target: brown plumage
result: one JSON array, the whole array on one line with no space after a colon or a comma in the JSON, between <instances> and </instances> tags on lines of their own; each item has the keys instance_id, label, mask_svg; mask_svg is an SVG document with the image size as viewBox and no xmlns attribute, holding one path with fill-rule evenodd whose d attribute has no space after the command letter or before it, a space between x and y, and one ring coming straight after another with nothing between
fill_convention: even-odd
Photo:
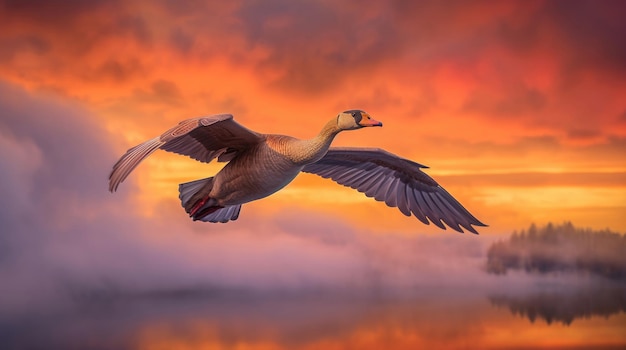
<instances>
[{"instance_id":1,"label":"brown plumage","mask_svg":"<svg viewBox=\"0 0 626 350\"><path fill-rule=\"evenodd\" d=\"M477 234L473 226L485 226L468 211L434 180L422 171L425 166L396 156L381 149L363 148L331 148L330 145L337 134L342 131L382 125L363 111L351 110L339 114L328 122L317 136L308 140L301 140L289 136L257 133L246 128L234 121L232 115L224 114L186 120L161 135L128 150L114 166L109 178L109 191L114 192L134 168L145 158L158 149L185 155L202 162L209 162L215 159L229 163L213 177L180 184L179 189L182 206L193 219L210 222L225 222L238 219L242 204L268 196L286 186L301 172L313 173L354 189L398 209L407 216L413 215L425 224L432 223L445 230L444 223L456 231L463 232L463 228Z\"/></svg>"}]
</instances>

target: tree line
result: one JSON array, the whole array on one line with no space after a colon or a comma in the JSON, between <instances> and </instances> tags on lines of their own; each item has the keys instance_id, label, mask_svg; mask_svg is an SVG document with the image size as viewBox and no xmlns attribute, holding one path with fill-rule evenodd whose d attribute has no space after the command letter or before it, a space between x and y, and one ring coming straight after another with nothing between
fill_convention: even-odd
<instances>
[{"instance_id":1,"label":"tree line","mask_svg":"<svg viewBox=\"0 0 626 350\"><path fill-rule=\"evenodd\" d=\"M602 276L614 280L626 280L626 234L615 233L607 229L598 231L577 228L570 222L566 222L560 225L549 223L543 227L538 227L533 223L527 230L515 231L508 239L495 242L489 247L487 255L487 271L496 274L504 274L510 269L541 273L564 272L575 272Z\"/></svg>"}]
</instances>

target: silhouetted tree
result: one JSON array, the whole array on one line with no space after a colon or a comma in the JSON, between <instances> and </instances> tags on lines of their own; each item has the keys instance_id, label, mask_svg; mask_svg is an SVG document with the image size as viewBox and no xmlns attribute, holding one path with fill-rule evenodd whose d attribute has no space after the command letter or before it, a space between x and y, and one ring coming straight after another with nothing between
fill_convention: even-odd
<instances>
[{"instance_id":1,"label":"silhouetted tree","mask_svg":"<svg viewBox=\"0 0 626 350\"><path fill-rule=\"evenodd\" d=\"M529 272L547 273L558 271L575 271L594 274L617 280L626 280L626 235L615 233L607 229L599 231L593 231L589 229L578 229L570 222L566 222L561 225L555 225L549 222L544 228L538 228L535 224L531 224L526 234L523 229L520 233L514 232L508 240L495 242L488 250L487 257L487 269L489 273L504 274L509 269L523 270Z\"/></svg>"}]
</instances>

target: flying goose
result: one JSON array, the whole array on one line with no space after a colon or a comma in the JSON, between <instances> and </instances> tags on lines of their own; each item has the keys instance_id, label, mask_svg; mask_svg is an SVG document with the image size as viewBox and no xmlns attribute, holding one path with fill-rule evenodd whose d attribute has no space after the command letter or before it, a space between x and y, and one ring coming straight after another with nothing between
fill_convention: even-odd
<instances>
[{"instance_id":1,"label":"flying goose","mask_svg":"<svg viewBox=\"0 0 626 350\"><path fill-rule=\"evenodd\" d=\"M342 131L383 125L362 110L348 110L331 119L313 139L301 140L290 136L258 133L248 129L237 123L230 114L221 114L185 120L161 135L129 149L113 167L109 177L109 190L114 193L120 184L141 161L158 149L185 155L201 162L210 162L214 159L229 163L212 177L185 183L179 185L179 197L185 210L193 220L224 223L238 218L242 204L269 196L287 185L301 172L316 174L357 190L392 207L396 207L406 216L413 215L426 225L429 221L444 230L444 223L458 232L463 232L462 228L477 234L473 226L486 226L477 219L433 179L420 169L427 167L377 148L362 148L330 147L335 136Z\"/></svg>"}]
</instances>

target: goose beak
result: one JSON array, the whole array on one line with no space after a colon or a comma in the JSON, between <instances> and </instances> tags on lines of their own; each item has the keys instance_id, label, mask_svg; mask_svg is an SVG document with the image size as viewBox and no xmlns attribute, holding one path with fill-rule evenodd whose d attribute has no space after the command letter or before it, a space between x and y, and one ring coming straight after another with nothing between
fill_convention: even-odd
<instances>
[{"instance_id":1,"label":"goose beak","mask_svg":"<svg viewBox=\"0 0 626 350\"><path fill-rule=\"evenodd\" d=\"M374 119L370 117L370 115L366 113L362 113L362 118L360 122L359 123L360 126L365 127L371 127L378 126L382 127L382 122L374 120Z\"/></svg>"}]
</instances>

